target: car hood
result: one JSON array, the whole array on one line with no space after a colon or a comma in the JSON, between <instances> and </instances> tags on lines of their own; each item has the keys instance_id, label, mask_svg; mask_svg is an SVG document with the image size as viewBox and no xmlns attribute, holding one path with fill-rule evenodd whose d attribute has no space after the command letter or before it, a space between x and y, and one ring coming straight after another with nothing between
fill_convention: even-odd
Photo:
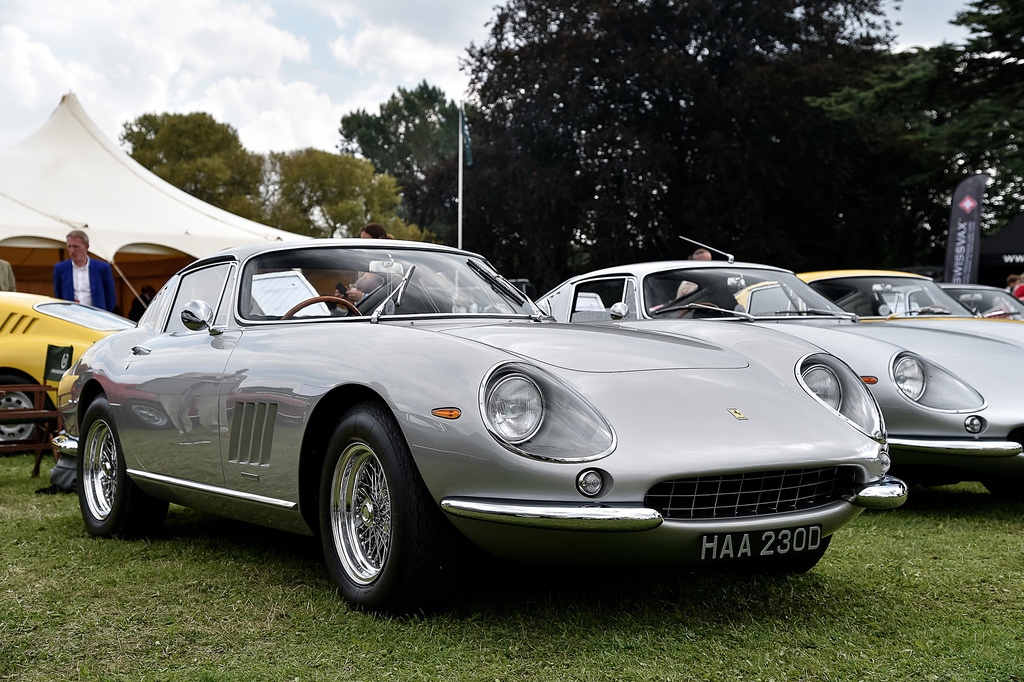
<instances>
[{"instance_id":1,"label":"car hood","mask_svg":"<svg viewBox=\"0 0 1024 682\"><path fill-rule=\"evenodd\" d=\"M881 322L795 320L776 323L780 328L822 347L845 360L860 374L888 374L888 363L895 353L905 350L918 354L942 366L970 384L988 400L998 399L1000 403L1011 395L1024 380L1024 357L1021 353L1021 346L1001 339L956 331L954 325L909 324ZM992 322L993 327L1001 327L1000 323ZM982 325L991 323L979 320Z\"/></svg>"},{"instance_id":2,"label":"car hood","mask_svg":"<svg viewBox=\"0 0 1024 682\"><path fill-rule=\"evenodd\" d=\"M1024 323L1015 320L995 319L963 318L942 318L929 317L916 319L900 318L883 323L903 329L916 328L942 331L987 339L999 340L1014 345L1019 348L1024 347ZM871 321L867 323L873 325L879 323Z\"/></svg>"},{"instance_id":3,"label":"car hood","mask_svg":"<svg viewBox=\"0 0 1024 682\"><path fill-rule=\"evenodd\" d=\"M519 324L501 324L441 329L442 333L479 343L526 358L568 370L590 372L621 372L668 369L735 369L747 367L749 363L743 356L720 346L692 337L638 330L610 325L578 325L536 322Z\"/></svg>"}]
</instances>

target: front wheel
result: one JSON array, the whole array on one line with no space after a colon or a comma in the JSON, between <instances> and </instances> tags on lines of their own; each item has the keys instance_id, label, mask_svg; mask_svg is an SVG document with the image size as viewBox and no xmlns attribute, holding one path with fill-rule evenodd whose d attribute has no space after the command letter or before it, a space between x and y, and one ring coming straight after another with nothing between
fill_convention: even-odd
<instances>
[{"instance_id":1,"label":"front wheel","mask_svg":"<svg viewBox=\"0 0 1024 682\"><path fill-rule=\"evenodd\" d=\"M101 395L90 404L82 422L82 431L85 435L79 447L77 459L78 494L81 512L87 531L92 535L106 537L142 535L159 527L167 516L168 502L153 497L141 490L128 475L123 453L109 404Z\"/></svg>"},{"instance_id":2,"label":"front wheel","mask_svg":"<svg viewBox=\"0 0 1024 682\"><path fill-rule=\"evenodd\" d=\"M1011 477L1007 477L999 479L985 479L982 482L992 495L1006 501L1019 501L1024 500L1024 481L1019 478Z\"/></svg>"},{"instance_id":3,"label":"front wheel","mask_svg":"<svg viewBox=\"0 0 1024 682\"><path fill-rule=\"evenodd\" d=\"M323 548L328 568L343 597L357 608L394 613L431 608L451 570L458 543L453 529L429 494L416 468L399 427L389 412L380 404L367 402L355 406L344 415L332 436L323 466L320 493L320 525Z\"/></svg>"}]
</instances>

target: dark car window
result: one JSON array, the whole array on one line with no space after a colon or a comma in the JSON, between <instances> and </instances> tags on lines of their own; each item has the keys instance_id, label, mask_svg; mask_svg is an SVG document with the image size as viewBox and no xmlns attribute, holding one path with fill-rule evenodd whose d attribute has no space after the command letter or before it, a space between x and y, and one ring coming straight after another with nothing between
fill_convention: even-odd
<instances>
[{"instance_id":1,"label":"dark car window","mask_svg":"<svg viewBox=\"0 0 1024 682\"><path fill-rule=\"evenodd\" d=\"M652 273L643 280L643 290L648 313L657 317L663 309L675 315L689 314L684 306L691 304L721 308L727 311L742 311L755 316L771 317L796 311L817 310L837 312L841 310L790 272L737 267L689 267ZM696 309L693 316L700 317L705 313Z\"/></svg>"},{"instance_id":2,"label":"dark car window","mask_svg":"<svg viewBox=\"0 0 1024 682\"><path fill-rule=\"evenodd\" d=\"M125 329L135 327L134 323L118 315L102 310L71 302L47 302L35 306L36 311L56 318L98 331L108 331Z\"/></svg>"},{"instance_id":3,"label":"dark car window","mask_svg":"<svg viewBox=\"0 0 1024 682\"><path fill-rule=\"evenodd\" d=\"M202 300L209 304L212 310L216 312L231 266L227 263L223 263L187 273L182 276L172 307L172 311L167 323L166 331L171 333L188 331L180 319L180 313L189 302L196 300Z\"/></svg>"},{"instance_id":4,"label":"dark car window","mask_svg":"<svg viewBox=\"0 0 1024 682\"><path fill-rule=\"evenodd\" d=\"M147 327L154 331L158 331L161 327L169 309L172 298L179 278L176 274L159 290L144 312L138 323L140 327Z\"/></svg>"},{"instance_id":5,"label":"dark car window","mask_svg":"<svg viewBox=\"0 0 1024 682\"><path fill-rule=\"evenodd\" d=\"M633 313L635 306L632 301L628 301L625 296L626 278L622 277L586 281L577 285L570 319L571 322L580 322L612 319L610 312L611 306L619 302L626 302Z\"/></svg>"}]
</instances>

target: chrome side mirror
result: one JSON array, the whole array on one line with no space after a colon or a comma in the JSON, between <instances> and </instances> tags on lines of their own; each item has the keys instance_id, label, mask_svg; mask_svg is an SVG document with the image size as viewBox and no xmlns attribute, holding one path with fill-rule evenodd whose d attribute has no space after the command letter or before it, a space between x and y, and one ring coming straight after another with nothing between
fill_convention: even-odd
<instances>
[{"instance_id":1,"label":"chrome side mirror","mask_svg":"<svg viewBox=\"0 0 1024 682\"><path fill-rule=\"evenodd\" d=\"M609 310L612 320L621 320L628 316L629 312L629 306L623 302L614 303Z\"/></svg>"},{"instance_id":2,"label":"chrome side mirror","mask_svg":"<svg viewBox=\"0 0 1024 682\"><path fill-rule=\"evenodd\" d=\"M211 306L205 301L197 299L189 302L181 312L180 316L183 325L188 329L192 331L200 331L210 327L213 320L213 311Z\"/></svg>"}]
</instances>

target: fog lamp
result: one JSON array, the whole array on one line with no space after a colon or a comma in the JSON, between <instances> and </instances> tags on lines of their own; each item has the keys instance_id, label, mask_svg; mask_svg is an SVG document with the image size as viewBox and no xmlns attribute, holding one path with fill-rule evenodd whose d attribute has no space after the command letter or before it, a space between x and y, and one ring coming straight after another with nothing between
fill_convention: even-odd
<instances>
[{"instance_id":1,"label":"fog lamp","mask_svg":"<svg viewBox=\"0 0 1024 682\"><path fill-rule=\"evenodd\" d=\"M603 478L598 470L589 469L583 471L577 476L576 485L579 492L585 496L590 497L598 496L603 488Z\"/></svg>"},{"instance_id":2,"label":"fog lamp","mask_svg":"<svg viewBox=\"0 0 1024 682\"><path fill-rule=\"evenodd\" d=\"M973 434L979 434L984 428L984 421L980 416L973 415L966 418L964 426L967 432Z\"/></svg>"},{"instance_id":3,"label":"fog lamp","mask_svg":"<svg viewBox=\"0 0 1024 682\"><path fill-rule=\"evenodd\" d=\"M891 467L891 459L887 452L882 452L879 457L879 461L881 470L883 475L887 473Z\"/></svg>"}]
</instances>

